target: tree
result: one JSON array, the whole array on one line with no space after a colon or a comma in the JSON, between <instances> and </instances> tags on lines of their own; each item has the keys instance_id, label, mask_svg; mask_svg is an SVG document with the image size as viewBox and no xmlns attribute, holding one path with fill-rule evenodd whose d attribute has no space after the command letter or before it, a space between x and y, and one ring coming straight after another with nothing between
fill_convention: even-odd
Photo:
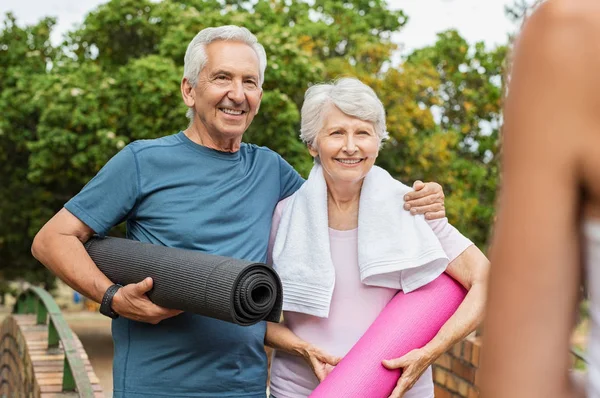
<instances>
[{"instance_id":1,"label":"tree","mask_svg":"<svg viewBox=\"0 0 600 398\"><path fill-rule=\"evenodd\" d=\"M55 50L50 44L49 38L51 30L55 23L54 19L47 18L34 25L23 28L18 26L13 15L6 14L0 33L0 120L0 280L8 280L20 275L35 280L49 281L51 277L32 261L29 252L31 234L43 219L48 217L45 207L41 205L47 198L43 189L28 180L29 160L29 151L27 143L36 139L36 126L41 112L30 101L36 95L37 84L42 76L47 76L47 66L55 56Z\"/></svg>"},{"instance_id":2,"label":"tree","mask_svg":"<svg viewBox=\"0 0 600 398\"><path fill-rule=\"evenodd\" d=\"M486 244L493 220L498 173L499 132L502 121L501 113L504 66L507 50L504 45L488 51L483 42L471 46L454 30L438 33L438 41L432 46L417 50L408 57L406 64L429 64L434 67L440 79L440 84L434 88L436 95L424 105L433 109L439 120L438 126L447 139L437 138L441 144L438 149L448 145L452 154L441 169L439 163L430 171L425 170L421 178L436 178L446 187L448 211L451 222L482 247ZM434 155L438 160L444 157Z\"/></svg>"},{"instance_id":3,"label":"tree","mask_svg":"<svg viewBox=\"0 0 600 398\"><path fill-rule=\"evenodd\" d=\"M0 270L7 279L21 275L36 281L49 279L28 253L34 233L117 152L130 141L169 135L188 126L179 90L186 46L195 33L206 27L227 24L244 25L257 34L269 57L261 108L244 139L276 150L305 176L312 166L312 159L299 139L300 111L305 92L309 85L343 76L356 76L376 90L387 110L390 139L385 145L377 162L407 184L418 178L438 181L445 186L450 220L479 245L484 247L493 214L492 206L497 174L496 161L502 67L505 48L488 50L481 43L471 46L454 31L441 33L436 44L413 52L399 67L389 67L396 46L391 40L392 33L402 28L408 17L400 11L391 11L384 0L308 1L272 0L184 0L156 2L147 0L112 0L94 10L56 48L48 41L54 22L50 17L33 26L19 27L13 16L7 14L0 35L0 164L2 182L0 189Z\"/></svg>"}]
</instances>

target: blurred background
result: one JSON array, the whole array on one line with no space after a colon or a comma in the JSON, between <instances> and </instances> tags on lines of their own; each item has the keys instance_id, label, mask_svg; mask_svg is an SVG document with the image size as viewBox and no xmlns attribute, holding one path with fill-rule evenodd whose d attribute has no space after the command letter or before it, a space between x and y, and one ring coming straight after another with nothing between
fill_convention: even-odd
<instances>
[{"instance_id":1,"label":"blurred background","mask_svg":"<svg viewBox=\"0 0 600 398\"><path fill-rule=\"evenodd\" d=\"M356 76L375 89L386 108L390 139L379 154L378 164L409 185L416 179L439 182L445 189L448 219L485 251L494 219L494 202L498 186L499 134L502 123L501 109L512 41L522 22L534 5L534 0L394 0L320 0L302 1L280 0L188 0L156 1L140 0L86 1L64 0L3 0L0 4L0 309L9 312L16 293L31 283L51 290L94 360L105 360L105 386L109 386L111 345L108 319L96 316L97 306L58 282L30 255L31 240L40 227L119 150L134 140L170 135L186 128L185 108L179 90L186 45L201 28L233 23L250 29L265 47L268 58L262 106L244 140L276 150L306 177L313 162L299 138L299 112L306 88L313 83L345 76ZM122 235L124 226L118 226L111 234Z\"/></svg>"}]
</instances>

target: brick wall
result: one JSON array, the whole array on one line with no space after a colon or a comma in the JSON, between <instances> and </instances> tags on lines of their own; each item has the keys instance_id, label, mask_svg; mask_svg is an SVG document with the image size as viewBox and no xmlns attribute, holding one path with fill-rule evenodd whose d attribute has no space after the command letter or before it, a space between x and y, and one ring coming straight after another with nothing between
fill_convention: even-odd
<instances>
[{"instance_id":1,"label":"brick wall","mask_svg":"<svg viewBox=\"0 0 600 398\"><path fill-rule=\"evenodd\" d=\"M436 398L479 398L478 385L478 377L477 373L479 365L481 348L481 337L470 336L457 344L439 358L433 366L433 373Z\"/></svg>"}]
</instances>

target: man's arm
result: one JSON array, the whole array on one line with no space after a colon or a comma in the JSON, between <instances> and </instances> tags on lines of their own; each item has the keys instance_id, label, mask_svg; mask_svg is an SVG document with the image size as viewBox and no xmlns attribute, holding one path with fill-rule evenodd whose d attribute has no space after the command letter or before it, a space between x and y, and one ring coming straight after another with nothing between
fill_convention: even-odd
<instances>
[{"instance_id":1,"label":"man's arm","mask_svg":"<svg viewBox=\"0 0 600 398\"><path fill-rule=\"evenodd\" d=\"M51 219L47 222L34 238L32 249L32 255L68 285L96 302L101 302L105 292L113 283L100 271L88 254L83 245L95 232L67 210L63 208ZM147 278L138 283L124 286L114 296L112 303L112 309L120 315L133 320L156 324L162 320L181 313L181 311L163 308L152 303L144 294L152 288L152 278Z\"/></svg>"},{"instance_id":2,"label":"man's arm","mask_svg":"<svg viewBox=\"0 0 600 398\"><path fill-rule=\"evenodd\" d=\"M34 240L32 248L33 255L70 286L96 302L100 302L111 283L99 270L87 253L83 245L94 233L103 234L128 216L138 201L140 193L138 169L133 149L129 145L113 157L85 187L72 199L39 231ZM144 294L152 288L152 280L148 278L138 283L126 286L118 291L113 298L112 307L118 314L131 319L152 323L155 323L178 312L168 311L152 304Z\"/></svg>"},{"instance_id":3,"label":"man's arm","mask_svg":"<svg viewBox=\"0 0 600 398\"><path fill-rule=\"evenodd\" d=\"M413 191L405 195L405 204L404 209L411 212L412 215L420 214L424 214L426 219L431 220L440 219L446 217L444 201L445 197L442 186L440 184L433 182L424 183L417 180L413 185ZM284 199L294 193L301 186L304 181L300 175L295 171L296 170L279 155L281 185L280 200Z\"/></svg>"},{"instance_id":4,"label":"man's arm","mask_svg":"<svg viewBox=\"0 0 600 398\"><path fill-rule=\"evenodd\" d=\"M100 302L106 290L113 284L97 267L87 253L83 245L95 232L67 210L63 208L42 227L33 240L32 249L33 256L57 276L71 287L96 302Z\"/></svg>"}]
</instances>

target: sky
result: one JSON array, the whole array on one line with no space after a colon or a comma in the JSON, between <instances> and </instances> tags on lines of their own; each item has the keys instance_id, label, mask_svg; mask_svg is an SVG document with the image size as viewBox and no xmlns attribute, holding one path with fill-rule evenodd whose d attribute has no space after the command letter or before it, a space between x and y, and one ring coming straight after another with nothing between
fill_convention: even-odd
<instances>
[{"instance_id":1,"label":"sky","mask_svg":"<svg viewBox=\"0 0 600 398\"><path fill-rule=\"evenodd\" d=\"M507 43L507 34L514 32L517 27L505 16L504 7L513 4L513 0L388 0L391 9L402 9L409 18L408 24L393 38L403 47L402 51L405 52L434 43L436 39L436 33L455 27L463 37L470 43L483 41L490 47Z\"/></svg>"},{"instance_id":2,"label":"sky","mask_svg":"<svg viewBox=\"0 0 600 398\"><path fill-rule=\"evenodd\" d=\"M516 30L515 25L507 19L504 13L504 6L512 4L513 0L387 0L392 9L402 9L409 17L409 22L403 30L394 36L394 41L400 44L403 53L435 42L436 33L451 28L457 28L460 33L468 42L485 41L489 47L506 43L507 34ZM106 0L0 0L0 16L10 11L15 14L19 23L24 24L31 24L46 16L53 16L58 18L58 23L52 37L53 43L58 43L64 33L72 28L73 24L82 22L87 13Z\"/></svg>"}]
</instances>

